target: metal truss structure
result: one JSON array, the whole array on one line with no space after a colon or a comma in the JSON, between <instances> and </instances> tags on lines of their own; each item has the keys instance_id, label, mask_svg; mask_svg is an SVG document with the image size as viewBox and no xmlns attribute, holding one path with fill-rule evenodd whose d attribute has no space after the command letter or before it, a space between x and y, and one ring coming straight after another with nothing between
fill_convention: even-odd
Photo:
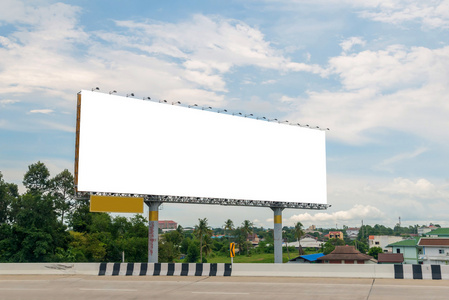
<instances>
[{"instance_id":1,"label":"metal truss structure","mask_svg":"<svg viewBox=\"0 0 449 300\"><path fill-rule=\"evenodd\" d=\"M91 195L116 196L125 197L143 197L145 202L175 203L194 204L205 204L214 205L233 206L268 207L272 208L276 207L281 208L306 209L317 210L325 210L332 205L326 204L309 203L281 202L266 201L250 200L236 199L216 198L194 197L179 196L157 195L124 194L110 193L97 193L93 192L91 193L77 193L77 198L87 198Z\"/></svg>"}]
</instances>

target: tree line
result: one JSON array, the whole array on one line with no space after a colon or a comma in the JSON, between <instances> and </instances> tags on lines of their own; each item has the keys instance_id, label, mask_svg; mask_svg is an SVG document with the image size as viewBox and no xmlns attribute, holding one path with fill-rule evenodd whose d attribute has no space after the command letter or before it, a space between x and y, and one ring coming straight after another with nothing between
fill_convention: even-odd
<instances>
[{"instance_id":1,"label":"tree line","mask_svg":"<svg viewBox=\"0 0 449 300\"><path fill-rule=\"evenodd\" d=\"M129 218L102 213L90 213L89 208L89 200L74 198L74 176L66 169L52 178L44 163L40 161L29 166L23 178L25 192L20 195L17 184L5 182L0 171L0 262L101 262L105 261L116 262L121 261L123 253L127 262L144 262L148 260L148 221L139 214ZM244 220L240 226L235 226L231 219L226 220L220 228L210 228L207 219L198 219L198 223L191 231L178 226L177 230L159 235L159 262L183 261L188 262L206 261L215 255L229 256L229 242L236 242L238 255L251 255L257 253L273 253L273 230L255 226L248 220ZM352 241L346 236L344 240L334 239L328 240L318 252L330 253L336 245L345 244L353 245L363 253L368 253L368 235L388 235L411 234L417 232L418 225L406 227L397 226L393 229L377 224L373 226L363 225L356 240ZM299 241L305 234L302 223L298 222L292 227L283 227L283 242ZM325 233L333 230L345 232L346 228L340 229L320 229L308 234L322 240ZM298 251L294 247L288 248L283 250L293 254L296 250L300 255L306 253L300 246ZM257 236L260 240L257 247L252 246L249 236Z\"/></svg>"},{"instance_id":2,"label":"tree line","mask_svg":"<svg viewBox=\"0 0 449 300\"><path fill-rule=\"evenodd\" d=\"M67 169L53 177L44 163L39 162L30 165L23 178L25 192L20 195L17 184L5 182L0 171L0 262L100 262L104 261L117 262L122 260L122 253L126 255L125 260L129 262L143 262L148 260L148 221L140 215L135 215L131 218L120 216L112 216L106 213L90 213L89 208L89 200L74 198L74 177ZM232 220L226 220L222 228L211 229L206 219L198 219L198 223L193 230L184 230L180 225L176 230L161 235L159 241L159 262L170 262L181 259L186 262L206 261L212 255L229 255L229 242L236 242L239 254L251 255L256 252L268 253L273 252L273 231L254 227L253 223L246 219L240 226L235 227ZM264 239L256 250L253 247L247 236L255 234Z\"/></svg>"}]
</instances>

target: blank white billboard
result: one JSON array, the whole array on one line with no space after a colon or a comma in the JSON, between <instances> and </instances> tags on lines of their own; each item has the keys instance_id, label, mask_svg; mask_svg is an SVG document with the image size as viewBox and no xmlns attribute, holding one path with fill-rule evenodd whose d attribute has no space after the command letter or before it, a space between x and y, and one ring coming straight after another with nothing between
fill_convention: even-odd
<instances>
[{"instance_id":1,"label":"blank white billboard","mask_svg":"<svg viewBox=\"0 0 449 300\"><path fill-rule=\"evenodd\" d=\"M322 204L327 204L326 174L325 132L296 126L258 120L205 110L111 95L82 90L81 94L77 157L77 190L81 192L96 192L197 197Z\"/></svg>"}]
</instances>

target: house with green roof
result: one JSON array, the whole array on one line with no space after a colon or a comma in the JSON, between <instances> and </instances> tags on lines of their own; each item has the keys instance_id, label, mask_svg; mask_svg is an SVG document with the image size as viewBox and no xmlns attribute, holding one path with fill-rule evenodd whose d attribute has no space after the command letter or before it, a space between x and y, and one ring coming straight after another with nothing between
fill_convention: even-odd
<instances>
[{"instance_id":1,"label":"house with green roof","mask_svg":"<svg viewBox=\"0 0 449 300\"><path fill-rule=\"evenodd\" d=\"M433 230L425 234L424 236L433 237L440 237L449 238L449 228L440 228Z\"/></svg>"},{"instance_id":2,"label":"house with green roof","mask_svg":"<svg viewBox=\"0 0 449 300\"><path fill-rule=\"evenodd\" d=\"M404 264L418 264L418 255L421 254L421 247L418 247L418 244L420 237L416 237L412 239L408 239L389 244L385 247L391 247L392 249L392 253L402 253L404 258Z\"/></svg>"}]
</instances>

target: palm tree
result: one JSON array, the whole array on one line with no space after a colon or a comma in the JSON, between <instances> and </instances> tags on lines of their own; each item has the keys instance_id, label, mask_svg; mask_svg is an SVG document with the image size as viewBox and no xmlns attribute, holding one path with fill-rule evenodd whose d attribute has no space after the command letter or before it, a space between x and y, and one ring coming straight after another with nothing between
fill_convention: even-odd
<instances>
[{"instance_id":1,"label":"palm tree","mask_svg":"<svg viewBox=\"0 0 449 300\"><path fill-rule=\"evenodd\" d=\"M244 222L242 224L242 231L246 238L247 241L249 235L254 233L253 232L252 228L254 225L254 224L248 220L244 220ZM249 247L247 247L247 255L249 255Z\"/></svg>"},{"instance_id":2,"label":"palm tree","mask_svg":"<svg viewBox=\"0 0 449 300\"><path fill-rule=\"evenodd\" d=\"M210 235L212 231L211 230L208 226L207 222L207 218L203 218L205 219L197 219L199 220L199 224L197 225L195 225L194 233L196 236L196 237L200 239L200 262L202 262L202 257L203 241L203 237L206 235Z\"/></svg>"},{"instance_id":3,"label":"palm tree","mask_svg":"<svg viewBox=\"0 0 449 300\"><path fill-rule=\"evenodd\" d=\"M230 230L230 231L234 229L234 225L232 220L230 219L229 219L225 222L224 226L225 234L226 237L226 230Z\"/></svg>"},{"instance_id":4,"label":"palm tree","mask_svg":"<svg viewBox=\"0 0 449 300\"><path fill-rule=\"evenodd\" d=\"M298 244L299 255L302 255L303 253L302 246L301 248L300 241L301 237L305 234L302 228L303 228L303 224L301 222L297 222L295 225L294 231L295 233L295 237L297 238Z\"/></svg>"}]
</instances>

